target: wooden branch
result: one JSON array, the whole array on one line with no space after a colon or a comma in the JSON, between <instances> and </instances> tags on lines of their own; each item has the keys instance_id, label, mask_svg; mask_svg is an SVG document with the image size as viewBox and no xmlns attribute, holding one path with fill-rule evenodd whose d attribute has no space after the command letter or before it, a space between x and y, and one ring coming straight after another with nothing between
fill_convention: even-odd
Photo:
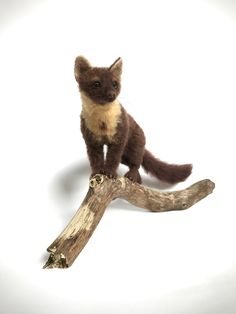
<instances>
[{"instance_id":1,"label":"wooden branch","mask_svg":"<svg viewBox=\"0 0 236 314\"><path fill-rule=\"evenodd\" d=\"M116 198L121 198L126 200L136 206L147 209L154 212L161 212L175 210L183 210L189 208L212 192L215 186L213 182L207 179L198 182L183 190L171 192L160 192L130 181L130 180L124 177L119 177L116 179L110 179L103 175L95 175L90 181L90 186L87 194L83 202L80 207L64 230L49 247L47 251L51 254L43 268L65 268L71 266L74 261L86 244L91 236L103 215L106 208L111 201Z\"/></svg>"}]
</instances>

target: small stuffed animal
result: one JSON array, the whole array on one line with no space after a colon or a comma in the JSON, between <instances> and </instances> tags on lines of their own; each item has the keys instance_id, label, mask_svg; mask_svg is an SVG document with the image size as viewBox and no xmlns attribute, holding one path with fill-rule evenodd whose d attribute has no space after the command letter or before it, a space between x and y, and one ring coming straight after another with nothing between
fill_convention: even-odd
<instances>
[{"instance_id":1,"label":"small stuffed animal","mask_svg":"<svg viewBox=\"0 0 236 314\"><path fill-rule=\"evenodd\" d=\"M191 164L180 165L170 164L164 162L154 157L149 151L145 149L145 136L143 131L133 118L126 111L117 98L121 89L122 59L118 58L110 67L92 67L86 58L78 56L75 61L74 74L75 72L75 78L78 83L82 102L81 125L81 129L87 148L88 155L92 172L91 176L98 174L104 174L111 178L117 178L117 169L120 163L127 165L130 169L124 176L135 182L141 183L141 177L139 173L140 165L144 168L146 172L150 173L161 180L172 184L183 181L191 174L192 166ZM107 145L107 154L104 153L104 145Z\"/></svg>"}]
</instances>

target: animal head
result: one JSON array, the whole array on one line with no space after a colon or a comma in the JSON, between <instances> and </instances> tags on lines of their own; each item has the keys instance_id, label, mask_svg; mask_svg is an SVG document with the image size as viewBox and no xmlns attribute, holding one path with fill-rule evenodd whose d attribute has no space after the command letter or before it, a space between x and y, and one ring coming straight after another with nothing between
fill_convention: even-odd
<instances>
[{"instance_id":1,"label":"animal head","mask_svg":"<svg viewBox=\"0 0 236 314\"><path fill-rule=\"evenodd\" d=\"M102 105L112 102L116 99L120 92L121 86L122 63L122 59L118 58L110 67L92 67L87 59L81 56L78 56L75 61L75 65L74 70L75 78L78 83L80 91L83 93L95 103Z\"/></svg>"}]
</instances>

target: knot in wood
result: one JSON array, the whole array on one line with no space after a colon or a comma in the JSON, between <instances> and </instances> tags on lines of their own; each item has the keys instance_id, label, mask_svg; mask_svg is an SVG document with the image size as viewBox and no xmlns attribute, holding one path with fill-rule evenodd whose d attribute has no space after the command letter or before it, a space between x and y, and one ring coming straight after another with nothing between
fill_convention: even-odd
<instances>
[{"instance_id":1,"label":"knot in wood","mask_svg":"<svg viewBox=\"0 0 236 314\"><path fill-rule=\"evenodd\" d=\"M91 188L95 188L96 186L100 184L104 181L104 177L102 175L98 174L97 174L90 179L90 183L89 184Z\"/></svg>"}]
</instances>

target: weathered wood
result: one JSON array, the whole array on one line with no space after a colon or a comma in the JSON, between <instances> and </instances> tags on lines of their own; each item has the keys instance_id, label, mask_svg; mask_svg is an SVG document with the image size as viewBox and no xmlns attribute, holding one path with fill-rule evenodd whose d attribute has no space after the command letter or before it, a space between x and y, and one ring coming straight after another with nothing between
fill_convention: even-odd
<instances>
[{"instance_id":1,"label":"weathered wood","mask_svg":"<svg viewBox=\"0 0 236 314\"><path fill-rule=\"evenodd\" d=\"M183 190L171 192L160 192L130 181L130 180L124 177L119 177L116 179L110 179L103 175L95 175L90 181L90 186L87 194L83 202L78 210L67 226L51 245L47 249L50 254L49 258L44 267L45 268L65 268L71 266L74 261L86 244L91 236L103 215L106 208L111 201L116 198L121 198L126 200L136 206L147 209L151 211L158 212L187 209L205 197L213 191L215 184L208 179L200 181Z\"/></svg>"}]
</instances>

